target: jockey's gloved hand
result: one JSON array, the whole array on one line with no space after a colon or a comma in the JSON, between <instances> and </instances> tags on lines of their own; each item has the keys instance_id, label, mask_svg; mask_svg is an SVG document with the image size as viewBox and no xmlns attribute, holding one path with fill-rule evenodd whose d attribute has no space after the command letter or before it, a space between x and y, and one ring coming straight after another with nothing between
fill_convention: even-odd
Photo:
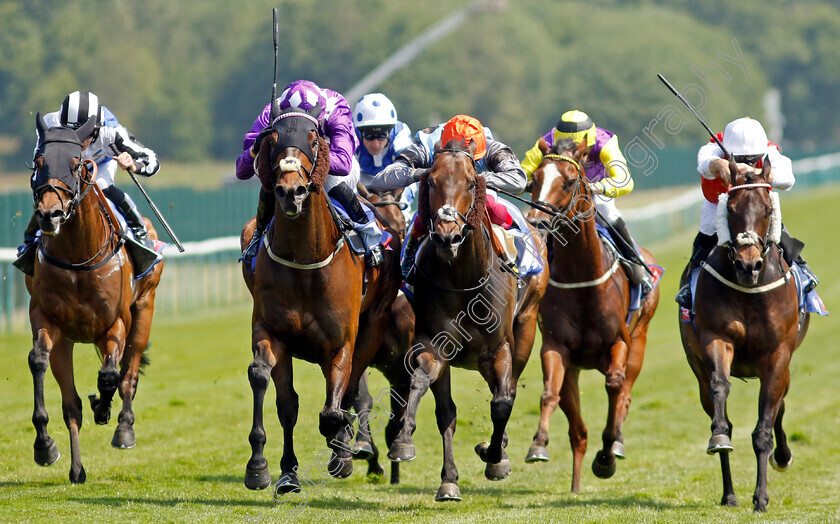
<instances>
[{"instance_id":1,"label":"jockey's gloved hand","mask_svg":"<svg viewBox=\"0 0 840 524\"><path fill-rule=\"evenodd\" d=\"M266 137L275 131L270 127L265 127L260 133L257 137L252 146L251 149L255 157L258 153L262 142Z\"/></svg>"}]
</instances>

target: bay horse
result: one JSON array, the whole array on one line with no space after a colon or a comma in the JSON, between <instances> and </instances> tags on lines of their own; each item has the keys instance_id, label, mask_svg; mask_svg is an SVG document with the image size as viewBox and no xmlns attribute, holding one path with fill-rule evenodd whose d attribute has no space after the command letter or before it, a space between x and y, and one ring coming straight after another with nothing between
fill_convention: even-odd
<instances>
[{"instance_id":1,"label":"bay horse","mask_svg":"<svg viewBox=\"0 0 840 524\"><path fill-rule=\"evenodd\" d=\"M297 492L301 490L293 444L293 431L298 415L298 396L293 386L292 357L320 365L326 384L326 402L319 416L319 430L333 451L328 471L335 477L344 478L352 473L351 451L347 446L352 430L345 415L350 407L361 375L370 363L381 342L391 306L396 296L400 280L399 243L393 230L395 248L385 252L385 261L375 268L366 270L364 259L352 252L343 232L336 223L324 186L329 169L329 145L318 135L317 106L309 114L293 108L279 114L261 146L257 173L263 186L275 195L275 216L256 259L255 271L243 264L243 276L253 297L252 338L253 361L247 370L253 394L253 422L249 437L252 453L246 467L245 484L249 489L264 489L272 482L263 452L266 439L262 416L264 395L272 378L276 386L278 416L284 431L284 443L280 477L275 486L275 493ZM253 218L242 231L243 246L253 233Z\"/></svg>"},{"instance_id":2,"label":"bay horse","mask_svg":"<svg viewBox=\"0 0 840 524\"><path fill-rule=\"evenodd\" d=\"M414 338L415 316L407 297L403 293L399 293L391 308L389 322L381 345L370 366L383 373L390 384L388 421L385 427L386 446L390 446L396 436L404 412L410 384L410 377L403 362ZM384 470L379 463L379 450L372 438L382 427L384 395L378 395L374 406L374 399L369 390L367 376L365 372L361 377L354 407L358 415L358 428L353 458L368 461L368 475L384 475ZM369 190L359 183L358 188L359 194L373 205L384 221L399 233L401 241L405 241L406 223L400 201L401 191L376 192ZM391 462L390 484L400 484L399 462ZM373 431L370 426L371 414L375 419Z\"/></svg>"},{"instance_id":3,"label":"bay horse","mask_svg":"<svg viewBox=\"0 0 840 524\"><path fill-rule=\"evenodd\" d=\"M719 454L723 481L722 506L737 506L729 463L729 453L734 449L731 442L732 424L727 415L726 404L730 387L730 376L759 379L759 419L751 436L757 462L757 480L753 498L754 511L765 512L769 501L767 489L767 462L778 471L787 470L793 459L782 424L785 409L784 398L790 386L789 365L794 351L801 343L809 326L809 314L799 315L796 289L778 243L781 231L781 215L777 193L772 191L771 165L766 159L760 172L730 160L731 185L718 204L718 245L708 257L699 273L696 286L693 322L680 318L679 328L686 357L698 381L702 408L712 420L708 454ZM683 275L683 284L689 276L686 270ZM773 451L773 434L777 445Z\"/></svg>"},{"instance_id":4,"label":"bay horse","mask_svg":"<svg viewBox=\"0 0 840 524\"><path fill-rule=\"evenodd\" d=\"M113 395L118 390L123 403L111 445L122 449L135 447L133 402L140 368L150 335L156 288L160 280L164 263L160 262L142 278L135 280L133 267L120 234L120 226L95 182L96 163L81 160L83 143L94 131L95 119L90 119L77 130L63 127L48 128L39 112L36 121L40 152L34 162L33 195L35 213L41 232L33 275L24 278L30 297L29 315L33 337L33 347L28 356L34 387L35 462L43 466L52 465L61 455L47 430L48 416L44 401L44 377L50 366L61 391L63 417L70 434L71 462L69 477L72 483L85 483L86 473L81 461L79 434L82 424L82 404L75 387L73 364L73 350L75 342L94 343L103 360L97 377L100 398L90 398L96 424L105 424L109 422ZM145 218L150 239L157 239L157 232Z\"/></svg>"},{"instance_id":5,"label":"bay horse","mask_svg":"<svg viewBox=\"0 0 840 524\"><path fill-rule=\"evenodd\" d=\"M553 254L549 262L550 284L540 305L541 328L543 340L541 351L544 386L540 404L540 419L533 443L526 457L526 463L548 461L549 424L551 415L559 405L568 419L570 440L573 456L572 492L579 492L582 462L587 446L587 429L582 417L578 382L580 369L596 369L605 375L605 385L608 398L608 415L602 438L603 446L592 463L593 474L601 478L610 478L616 470L616 458L624 459L622 425L628 413L632 387L642 368L648 327L659 301L658 285L650 292L638 310L630 312L630 291L627 276L616 255L600 240L596 227L593 193L581 164L585 155L586 141L577 146L571 140L558 140L551 149L543 139L539 145L545 157L533 175L532 200L541 201L558 212L549 225ZM532 222L545 221L545 213L533 209L528 216ZM655 263L653 256L643 248L642 253L647 264Z\"/></svg>"},{"instance_id":6,"label":"bay horse","mask_svg":"<svg viewBox=\"0 0 840 524\"><path fill-rule=\"evenodd\" d=\"M490 442L477 444L476 452L485 464L485 478L501 481L511 473L510 462L503 448L507 445L506 426L514 404L517 382L529 357L535 337L538 305L547 284L547 272L525 277L519 282L510 272L501 270L502 262L492 248L490 224L486 209L486 181L476 170L474 159L475 142L468 147L461 141L450 140L443 148L437 146L431 170L420 178L417 222L430 230L429 237L419 249L413 305L416 320L414 345L406 356L406 366L410 373L410 389L401 427L387 454L392 461L407 461L416 458L412 435L416 427L416 414L421 397L430 387L435 397L437 425L443 439L443 466L436 501L462 500L453 453L453 437L456 426L456 407L451 396L450 365L478 370L487 383L492 394L490 409L493 430ZM545 245L541 242L540 256L545 260ZM525 233L541 236L533 229Z\"/></svg>"}]
</instances>

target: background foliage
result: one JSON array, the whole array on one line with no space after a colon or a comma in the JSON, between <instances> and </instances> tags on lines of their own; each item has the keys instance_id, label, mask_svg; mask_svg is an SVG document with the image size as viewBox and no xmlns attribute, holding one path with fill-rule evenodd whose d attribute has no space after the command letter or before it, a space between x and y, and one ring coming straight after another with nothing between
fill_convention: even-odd
<instances>
[{"instance_id":1,"label":"background foliage","mask_svg":"<svg viewBox=\"0 0 840 524\"><path fill-rule=\"evenodd\" d=\"M394 100L402 119L415 130L462 112L476 115L520 155L568 108L579 107L590 113L597 123L618 132L625 144L642 133L663 107L677 102L655 78L661 72L679 88L699 80L689 66L701 69L715 61L724 65L733 78L711 77L722 89L709 92L704 115L713 129L744 113L763 118L762 96L772 87L779 89L786 118L785 144L815 149L834 146L840 137L840 106L835 101L840 83L840 11L834 0L711 2L640 0L605 0L597 3L508 0L500 10L472 14L471 22L430 47L411 66L398 72L378 88ZM31 154L34 113L56 110L66 93L78 89L93 90L142 141L170 160L233 159L240 150L242 136L269 98L272 72L271 6L281 9L279 86L302 77L343 92L400 47L450 12L470 3L466 0L326 0L315 3L285 0L179 2L111 0L7 0L0 4L0 129L0 166L18 168ZM705 137L702 128L690 122L679 134L659 137L667 145L695 145ZM744 53L748 74L718 59L718 53L732 54L733 37Z\"/></svg>"}]
</instances>

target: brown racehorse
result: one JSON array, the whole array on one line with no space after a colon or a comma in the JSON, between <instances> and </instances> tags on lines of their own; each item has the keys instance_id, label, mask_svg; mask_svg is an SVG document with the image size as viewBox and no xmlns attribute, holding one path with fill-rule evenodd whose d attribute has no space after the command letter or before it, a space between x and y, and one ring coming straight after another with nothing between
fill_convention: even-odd
<instances>
[{"instance_id":1,"label":"brown racehorse","mask_svg":"<svg viewBox=\"0 0 840 524\"><path fill-rule=\"evenodd\" d=\"M384 475L384 470L378 461L379 451L372 437L382 429L383 416L387 406L383 406L386 396L390 397L390 410L385 428L386 445L390 446L396 436L405 408L410 382L410 377L404 364L404 360L414 338L415 316L410 304L404 294L399 293L391 308L390 318L382 344L370 365L384 374L390 385L389 395L379 394L374 405L374 399L369 390L366 372L360 379L358 392L353 404L359 419L354 458L368 460L368 475ZM401 191L380 193L367 190L360 182L358 186L359 193L371 203L391 227L398 231L403 241L406 230L406 224L400 205ZM390 483L399 484L399 462L391 462ZM374 425L372 430L370 421L372 415L374 419Z\"/></svg>"},{"instance_id":2,"label":"brown racehorse","mask_svg":"<svg viewBox=\"0 0 840 524\"><path fill-rule=\"evenodd\" d=\"M79 435L82 423L82 404L75 387L73 368L73 349L76 342L95 344L103 359L98 376L98 388L101 398L93 400L95 423L104 425L109 421L113 395L117 390L124 401L112 442L116 448L130 448L135 446L133 402L143 353L148 343L153 314L155 293L163 268L161 261L142 279L135 280L132 264L120 237L119 225L95 183L95 164L81 161L82 142L94 131L95 119L90 119L78 130L67 128L48 128L39 113L36 119L39 141L39 155L35 160L34 198L35 212L42 233L33 275L25 278L30 297L30 320L33 336L33 347L28 357L34 385L35 462L44 466L53 464L59 457L57 446L47 431L48 416L44 402L44 379L47 368L51 368L61 391L63 416L70 433L71 456L70 481L83 484L87 476L81 462ZM157 239L156 232L146 220L150 238Z\"/></svg>"},{"instance_id":3,"label":"brown racehorse","mask_svg":"<svg viewBox=\"0 0 840 524\"><path fill-rule=\"evenodd\" d=\"M794 351L801 343L807 331L810 316L798 314L796 289L778 243L782 224L777 195L771 191L771 173L768 161L760 172L731 161L732 186L724 200L718 204L719 245L709 256L697 279L693 322L679 321L681 337L688 361L698 380L702 407L712 420L712 435L706 453L720 455L723 483L722 506L737 506L737 499L733 488L729 463L732 429L726 408L731 376L746 378L758 377L760 381L758 422L752 434L752 441L757 460L757 481L753 498L754 511L765 512L769 499L767 488L767 462L780 471L787 469L793 460L782 425L785 408L784 399L790 384L789 365ZM773 451L773 434L777 445Z\"/></svg>"},{"instance_id":4,"label":"brown racehorse","mask_svg":"<svg viewBox=\"0 0 840 524\"><path fill-rule=\"evenodd\" d=\"M456 424L456 408L451 396L450 365L478 370L487 382L492 394L490 408L493 430L490 442L476 445L476 452L486 464L485 475L489 480L502 480L510 474L512 466L503 448L507 445L506 427L515 399L517 382L529 357L535 336L538 305L547 284L547 272L523 278L517 301L517 278L500 268L502 264L492 247L487 213L484 177L477 174L473 158L475 142L468 149L454 140L437 149L431 171L420 179L417 221L430 229L429 239L420 247L413 305L416 317L415 343L405 362L411 372L410 392L400 431L389 450L391 461L412 460L415 456L412 435L416 427L416 414L421 397L430 387L435 397L437 424L443 439L442 482L434 500L461 500L452 442Z\"/></svg>"},{"instance_id":5,"label":"brown racehorse","mask_svg":"<svg viewBox=\"0 0 840 524\"><path fill-rule=\"evenodd\" d=\"M298 465L293 446L293 430L298 414L298 397L292 383L292 357L319 364L326 381L326 401L319 418L319 429L333 452L329 468L332 475L343 478L352 474L351 452L347 444L352 433L344 414L350 408L359 380L381 343L390 308L396 296L400 280L398 253L399 243L394 230L394 251L386 251L385 261L376 268L366 270L364 259L353 253L335 221L323 187L329 170L329 147L317 133L317 119L291 108L279 115L271 134L264 139L258 159L258 175L263 187L275 194L274 221L257 256L255 272L245 265L243 271L246 283L253 296L252 337L253 361L247 370L254 397L253 423L249 438L253 452L246 468L245 485L251 489L263 489L272 482L263 452L266 440L262 416L264 395L272 378L276 386L278 415L284 430L284 448L281 464L282 472L275 489L279 493L299 491ZM253 229L253 220L243 230L243 248Z\"/></svg>"},{"instance_id":6,"label":"brown racehorse","mask_svg":"<svg viewBox=\"0 0 840 524\"><path fill-rule=\"evenodd\" d=\"M550 224L554 254L549 263L551 282L540 307L543 342L541 353L544 382L539 426L525 462L548 461L549 418L559 404L569 422L569 434L573 455L572 492L579 492L582 462L587 446L587 430L581 414L578 381L580 369L596 369L605 375L609 402L607 422L602 435L603 446L593 461L592 470L599 478L609 478L616 470L616 458L624 458L622 426L628 412L632 387L642 367L648 326L658 304L659 296L658 286L649 294L640 308L629 316L629 286L627 278L615 254L608 250L598 236L592 192L581 165L586 145L585 139L577 149L571 141L558 141L551 150L542 139L540 145L545 157L533 176L532 199L546 202L559 211ZM648 251L642 250L647 264L656 262ZM541 219L540 212L531 211L529 220Z\"/></svg>"}]
</instances>

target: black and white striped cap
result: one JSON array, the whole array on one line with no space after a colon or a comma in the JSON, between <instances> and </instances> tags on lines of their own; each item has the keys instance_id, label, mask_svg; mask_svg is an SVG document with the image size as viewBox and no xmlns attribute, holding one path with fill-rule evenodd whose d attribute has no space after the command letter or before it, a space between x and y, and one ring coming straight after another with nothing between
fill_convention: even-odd
<instances>
[{"instance_id":1,"label":"black and white striped cap","mask_svg":"<svg viewBox=\"0 0 840 524\"><path fill-rule=\"evenodd\" d=\"M67 95L62 104L60 112L60 122L62 126L67 126L73 128L79 127L92 117L96 119L96 128L100 127L102 120L102 112L98 97L94 94L86 91L76 91Z\"/></svg>"}]
</instances>

